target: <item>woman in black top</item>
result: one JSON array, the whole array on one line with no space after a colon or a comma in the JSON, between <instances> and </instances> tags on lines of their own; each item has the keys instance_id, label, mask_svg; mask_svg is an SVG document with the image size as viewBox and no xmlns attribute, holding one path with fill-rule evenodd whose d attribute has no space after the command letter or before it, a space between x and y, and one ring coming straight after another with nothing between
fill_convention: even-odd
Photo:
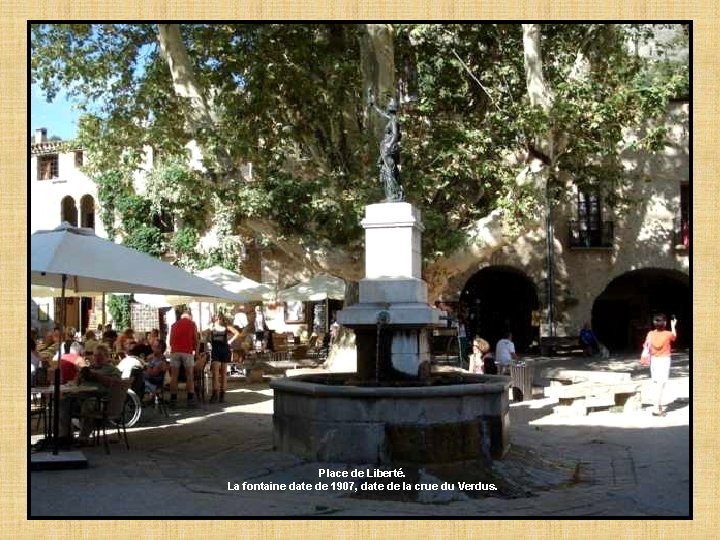
<instances>
[{"instance_id":1,"label":"woman in black top","mask_svg":"<svg viewBox=\"0 0 720 540\"><path fill-rule=\"evenodd\" d=\"M238 331L232 325L228 324L223 314L221 313L214 318L210 332L211 360L212 384L212 394L210 398L210 402L224 402L224 396L226 388L227 374L226 363L231 361L231 351L229 345L235 341L240 335ZM232 335L228 341L228 334Z\"/></svg>"}]
</instances>

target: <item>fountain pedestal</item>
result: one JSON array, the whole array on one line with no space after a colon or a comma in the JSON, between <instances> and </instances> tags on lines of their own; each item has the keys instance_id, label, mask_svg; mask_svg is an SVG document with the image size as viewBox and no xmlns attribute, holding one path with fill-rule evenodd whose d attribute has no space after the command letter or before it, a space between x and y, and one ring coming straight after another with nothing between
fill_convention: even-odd
<instances>
[{"instance_id":1,"label":"fountain pedestal","mask_svg":"<svg viewBox=\"0 0 720 540\"><path fill-rule=\"evenodd\" d=\"M421 278L421 235L423 230L419 210L406 202L368 205L363 223L366 239L365 278L359 282L359 302L337 313L337 322L356 331L358 373L309 374L273 381L274 401L274 447L312 460L351 463L436 463L502 457L509 446L509 377L465 374L428 375L429 369L419 378L422 364L430 365L429 328L441 325L441 311L428 305L427 285Z\"/></svg>"},{"instance_id":2,"label":"fountain pedestal","mask_svg":"<svg viewBox=\"0 0 720 540\"><path fill-rule=\"evenodd\" d=\"M427 328L440 325L441 312L427 304L427 285L421 278L421 241L423 228L420 211L409 203L397 202L367 205L365 217L361 223L365 230L365 278L359 282L359 302L339 312L336 317L340 324L353 329L357 335L358 353L357 360L359 377L364 380L393 378L393 374L411 377L417 376L421 363L430 361L430 349Z\"/></svg>"}]
</instances>

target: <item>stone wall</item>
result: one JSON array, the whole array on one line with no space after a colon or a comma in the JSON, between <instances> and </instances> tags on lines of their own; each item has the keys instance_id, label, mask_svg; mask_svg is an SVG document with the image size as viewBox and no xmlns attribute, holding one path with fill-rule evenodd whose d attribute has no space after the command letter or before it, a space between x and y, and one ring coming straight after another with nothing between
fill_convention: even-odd
<instances>
[{"instance_id":1,"label":"stone wall","mask_svg":"<svg viewBox=\"0 0 720 540\"><path fill-rule=\"evenodd\" d=\"M554 228L556 321L565 324L568 335L576 335L584 322L589 321L593 303L612 280L628 272L645 268L657 268L689 273L688 251L676 250L674 239L674 219L679 215L681 183L688 182L690 177L689 148L689 105L684 102L672 103L668 116L669 142L662 153L656 156L630 151L622 152L623 163L628 173L627 181L619 183L619 195L635 200L634 204L614 209L603 207L603 220L614 222L614 240L611 248L571 249L569 245L568 221L577 218L576 189L569 183L569 197L554 209ZM438 300L457 301L469 279L485 266L506 266L520 270L534 283L542 305L547 273L545 228L542 215L528 225L525 233L512 237L505 228L499 215L495 213L479 223L474 244L436 264L424 276L429 285L430 302ZM643 134L627 133L627 140L632 141ZM641 173L647 180L633 178L633 173Z\"/></svg>"}]
</instances>

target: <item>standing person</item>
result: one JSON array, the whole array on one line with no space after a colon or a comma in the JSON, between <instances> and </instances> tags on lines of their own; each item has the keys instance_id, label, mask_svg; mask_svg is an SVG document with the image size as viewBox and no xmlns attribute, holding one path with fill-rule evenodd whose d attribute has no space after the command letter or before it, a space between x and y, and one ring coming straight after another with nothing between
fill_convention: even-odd
<instances>
[{"instance_id":1,"label":"standing person","mask_svg":"<svg viewBox=\"0 0 720 540\"><path fill-rule=\"evenodd\" d=\"M191 313L187 310L182 313L181 318L172 325L170 332L171 364L172 367L170 389L171 392L170 401L171 408L177 404L177 388L180 366L184 365L186 377L187 393L187 404L190 408L195 405L194 394L194 383L193 379L194 363L194 355L198 349L196 324L192 321Z\"/></svg>"},{"instance_id":2,"label":"standing person","mask_svg":"<svg viewBox=\"0 0 720 540\"><path fill-rule=\"evenodd\" d=\"M654 384L656 392L655 397L655 407L652 413L655 416L665 416L665 412L662 406L662 395L665 385L668 381L671 361L671 342L675 341L677 336L676 329L677 320L673 317L671 320L671 331L666 330L666 325L667 321L665 315L661 314L656 314L653 318L653 323L654 329L648 333L645 341L649 346L651 357L651 378Z\"/></svg>"},{"instance_id":3,"label":"standing person","mask_svg":"<svg viewBox=\"0 0 720 540\"><path fill-rule=\"evenodd\" d=\"M501 373L506 375L509 371L509 367L512 361L518 359L512 339L512 332L508 331L503 336L503 338L499 340L496 346L495 359L496 364L501 367Z\"/></svg>"},{"instance_id":4,"label":"standing person","mask_svg":"<svg viewBox=\"0 0 720 540\"><path fill-rule=\"evenodd\" d=\"M244 311L244 307L239 305L238 311L235 313L233 321L233 326L237 329L241 330L245 328L248 324L248 320L247 316Z\"/></svg>"},{"instance_id":5,"label":"standing person","mask_svg":"<svg viewBox=\"0 0 720 540\"><path fill-rule=\"evenodd\" d=\"M459 354L462 366L469 357L472 351L470 351L469 340L467 335L467 331L465 318L462 314L458 314L457 322L458 328L458 332Z\"/></svg>"},{"instance_id":6,"label":"standing person","mask_svg":"<svg viewBox=\"0 0 720 540\"><path fill-rule=\"evenodd\" d=\"M233 324L234 327L241 332L241 336L234 340L231 348L232 350L232 362L237 363L242 363L244 360L244 355L245 351L243 348L244 337L248 334L250 330L248 327L249 323L248 318L244 311L244 307L240 306L238 310L234 315Z\"/></svg>"},{"instance_id":7,"label":"standing person","mask_svg":"<svg viewBox=\"0 0 720 540\"><path fill-rule=\"evenodd\" d=\"M261 306L256 306L254 311L255 311L254 329L255 343L255 349L262 351L264 347L265 333L268 329L266 324L264 315Z\"/></svg>"},{"instance_id":8,"label":"standing person","mask_svg":"<svg viewBox=\"0 0 720 540\"><path fill-rule=\"evenodd\" d=\"M210 333L211 359L212 385L212 393L210 399L210 403L218 402L223 403L226 389L227 372L227 368L226 364L231 361L231 355L230 346L235 340L239 338L240 334L234 326L228 324L223 314L221 313L214 317ZM233 334L228 341L228 333Z\"/></svg>"},{"instance_id":9,"label":"standing person","mask_svg":"<svg viewBox=\"0 0 720 540\"><path fill-rule=\"evenodd\" d=\"M579 337L580 343L586 356L592 356L598 352L599 352L599 345L595 336L594 332L592 330L589 322L586 322L580 332Z\"/></svg>"}]
</instances>

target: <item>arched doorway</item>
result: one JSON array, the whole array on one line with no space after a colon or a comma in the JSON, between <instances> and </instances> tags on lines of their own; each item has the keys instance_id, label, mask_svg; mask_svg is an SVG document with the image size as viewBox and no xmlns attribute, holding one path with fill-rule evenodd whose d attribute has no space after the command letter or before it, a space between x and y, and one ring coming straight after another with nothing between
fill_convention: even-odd
<instances>
[{"instance_id":1,"label":"arched doorway","mask_svg":"<svg viewBox=\"0 0 720 540\"><path fill-rule=\"evenodd\" d=\"M507 329L513 333L513 340L518 351L526 351L534 340L538 339L538 329L532 326L532 312L540 307L535 285L522 271L506 266L490 266L476 272L467 282L459 300L467 312L467 324L469 337L479 335L488 341L493 347Z\"/></svg>"},{"instance_id":2,"label":"arched doorway","mask_svg":"<svg viewBox=\"0 0 720 540\"><path fill-rule=\"evenodd\" d=\"M652 316L656 313L664 313L668 318L675 314L678 320L678 337L674 348L685 348L689 346L692 332L692 309L689 276L681 272L667 269L650 268L628 272L612 280L594 302L592 310L592 325L598 339L611 350L640 351L646 333L651 327Z\"/></svg>"},{"instance_id":3,"label":"arched doorway","mask_svg":"<svg viewBox=\"0 0 720 540\"><path fill-rule=\"evenodd\" d=\"M61 204L61 222L66 221L71 225L77 227L78 223L78 210L74 199L70 196L67 196L62 199Z\"/></svg>"},{"instance_id":4,"label":"arched doorway","mask_svg":"<svg viewBox=\"0 0 720 540\"><path fill-rule=\"evenodd\" d=\"M91 195L84 195L80 201L80 213L81 211L80 227L89 228L94 230L95 226L95 209L94 200Z\"/></svg>"}]
</instances>

